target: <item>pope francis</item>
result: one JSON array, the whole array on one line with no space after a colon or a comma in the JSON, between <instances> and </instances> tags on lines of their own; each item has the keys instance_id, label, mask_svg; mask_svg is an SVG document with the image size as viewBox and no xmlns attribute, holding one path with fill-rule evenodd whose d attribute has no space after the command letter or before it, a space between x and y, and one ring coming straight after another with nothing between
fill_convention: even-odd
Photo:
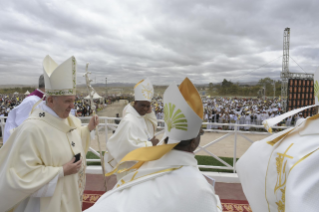
<instances>
[{"instance_id":1,"label":"pope francis","mask_svg":"<svg viewBox=\"0 0 319 212\"><path fill-rule=\"evenodd\" d=\"M81 121L75 117L69 114L74 105L76 90L76 60L73 56L59 65L52 60L50 56L46 56L43 62L45 83L46 87L46 102L41 101L33 109L29 118L18 127L9 138L6 144L0 150L0 211L5 212L9 211L18 212L80 212L82 204L82 196L85 185L85 173L86 163L85 159L80 159L76 162L74 156L80 153L84 158L89 147L90 137L90 131L94 129L98 123L97 117L92 117L88 126L81 127Z\"/></svg>"},{"instance_id":2,"label":"pope francis","mask_svg":"<svg viewBox=\"0 0 319 212\"><path fill-rule=\"evenodd\" d=\"M113 190L107 192L90 208L85 212L99 212L103 211L122 212L164 212L192 212L196 211L205 212L215 212L220 211L221 207L219 199L215 194L213 186L207 182L205 178L198 169L196 160L193 152L199 145L203 112L203 105L197 90L187 77L178 88L176 84L170 85L164 93L164 102L165 138L165 144L149 147L142 147L128 153L120 162L135 161L134 166L126 170L118 170L118 166L114 169L118 172L124 172L130 169L134 171L120 179Z\"/></svg>"},{"instance_id":3,"label":"pope francis","mask_svg":"<svg viewBox=\"0 0 319 212\"><path fill-rule=\"evenodd\" d=\"M237 164L237 171L245 194L253 211L264 212L312 212L319 211L319 180L318 176L319 172L319 168L318 164L319 158L319 114L315 115L297 123L295 127L286 129L286 130L270 136L260 141L254 142L246 152L239 160ZM280 116L265 121L264 124L271 132L270 127L284 119L294 115L304 110L318 105L319 91L319 72L316 70L315 77L315 88L314 86L316 104L288 112Z\"/></svg>"},{"instance_id":4,"label":"pope francis","mask_svg":"<svg viewBox=\"0 0 319 212\"><path fill-rule=\"evenodd\" d=\"M157 125L157 119L154 112L151 108L151 101L153 97L154 91L151 81L147 77L147 79L141 81L135 85L134 90L135 96L135 100L133 106L129 103L123 110L123 118L120 123L117 129L107 143L107 148L108 152L105 153L105 167L107 172L111 172L114 168L121 160L126 154L136 149L141 147L154 146L159 142L155 137L155 132ZM126 173L117 173L117 179L122 178ZM129 166L129 162L121 165L121 169Z\"/></svg>"}]
</instances>

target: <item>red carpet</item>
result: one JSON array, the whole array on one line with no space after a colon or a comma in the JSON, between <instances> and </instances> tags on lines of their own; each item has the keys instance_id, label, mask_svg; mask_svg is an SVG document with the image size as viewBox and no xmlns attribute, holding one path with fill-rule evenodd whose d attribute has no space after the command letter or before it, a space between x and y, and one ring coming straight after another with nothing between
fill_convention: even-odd
<instances>
[{"instance_id":1,"label":"red carpet","mask_svg":"<svg viewBox=\"0 0 319 212\"><path fill-rule=\"evenodd\" d=\"M223 208L223 212L252 212L252 211L247 201L237 200L227 200L223 199L221 200ZM86 190L88 191L84 191L83 198L83 211L90 207L102 196L104 192L102 191L90 191Z\"/></svg>"}]
</instances>

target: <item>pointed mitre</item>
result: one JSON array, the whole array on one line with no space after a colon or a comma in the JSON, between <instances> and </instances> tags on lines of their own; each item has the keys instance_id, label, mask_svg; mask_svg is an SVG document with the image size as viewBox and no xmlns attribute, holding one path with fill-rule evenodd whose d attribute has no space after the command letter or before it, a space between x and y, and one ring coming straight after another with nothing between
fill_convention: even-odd
<instances>
[{"instance_id":1,"label":"pointed mitre","mask_svg":"<svg viewBox=\"0 0 319 212\"><path fill-rule=\"evenodd\" d=\"M53 96L57 96L76 95L76 60L74 56L72 56L61 64L59 65L48 55L44 58L43 65L44 73L45 87L45 91L46 95Z\"/></svg>"},{"instance_id":2,"label":"pointed mitre","mask_svg":"<svg viewBox=\"0 0 319 212\"><path fill-rule=\"evenodd\" d=\"M187 140L195 138L198 136L202 124L203 114L203 105L199 94L197 90L191 81L187 78L185 78L178 88L176 84L171 84L166 90L163 97L164 105L165 134L169 137L168 143L177 143L183 140Z\"/></svg>"},{"instance_id":3,"label":"pointed mitre","mask_svg":"<svg viewBox=\"0 0 319 212\"><path fill-rule=\"evenodd\" d=\"M154 90L153 86L151 82L147 77L146 79L142 80L138 83L135 85L134 89L135 101L146 101L151 102L152 99L154 94Z\"/></svg>"}]
</instances>

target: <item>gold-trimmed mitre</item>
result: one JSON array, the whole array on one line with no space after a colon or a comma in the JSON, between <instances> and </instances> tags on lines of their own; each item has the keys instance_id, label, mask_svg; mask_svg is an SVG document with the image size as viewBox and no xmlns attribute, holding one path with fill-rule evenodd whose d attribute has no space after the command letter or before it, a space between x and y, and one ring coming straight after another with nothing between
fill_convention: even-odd
<instances>
[{"instance_id":1,"label":"gold-trimmed mitre","mask_svg":"<svg viewBox=\"0 0 319 212\"><path fill-rule=\"evenodd\" d=\"M43 68L45 84L45 91L46 95L53 96L59 96L76 95L76 60L74 56L72 56L61 64L59 65L48 55L44 58L43 63Z\"/></svg>"},{"instance_id":2,"label":"gold-trimmed mitre","mask_svg":"<svg viewBox=\"0 0 319 212\"><path fill-rule=\"evenodd\" d=\"M194 138L196 138L200 130L202 124L203 114L203 106L202 101L199 94L197 90L191 81L187 78L185 78L178 88L176 84L171 84L166 90L163 95L164 109L165 135L169 137L168 144L173 143L178 143L183 140L188 140Z\"/></svg>"},{"instance_id":3,"label":"gold-trimmed mitre","mask_svg":"<svg viewBox=\"0 0 319 212\"><path fill-rule=\"evenodd\" d=\"M153 86L151 82L147 77L146 79L142 80L134 86L134 89L135 101L146 101L151 102L152 99L154 95L154 90Z\"/></svg>"}]
</instances>

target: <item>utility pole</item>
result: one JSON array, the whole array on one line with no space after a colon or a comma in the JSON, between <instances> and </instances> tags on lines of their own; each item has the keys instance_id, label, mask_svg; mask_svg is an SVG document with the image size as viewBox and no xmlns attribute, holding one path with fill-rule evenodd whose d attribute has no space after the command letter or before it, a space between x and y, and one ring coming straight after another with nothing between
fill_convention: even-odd
<instances>
[{"instance_id":1,"label":"utility pole","mask_svg":"<svg viewBox=\"0 0 319 212\"><path fill-rule=\"evenodd\" d=\"M107 76L105 79L106 94L107 95L108 94L107 87Z\"/></svg>"},{"instance_id":2,"label":"utility pole","mask_svg":"<svg viewBox=\"0 0 319 212\"><path fill-rule=\"evenodd\" d=\"M273 81L274 89L274 100L275 98L275 88L276 90L275 85L275 80Z\"/></svg>"}]
</instances>

